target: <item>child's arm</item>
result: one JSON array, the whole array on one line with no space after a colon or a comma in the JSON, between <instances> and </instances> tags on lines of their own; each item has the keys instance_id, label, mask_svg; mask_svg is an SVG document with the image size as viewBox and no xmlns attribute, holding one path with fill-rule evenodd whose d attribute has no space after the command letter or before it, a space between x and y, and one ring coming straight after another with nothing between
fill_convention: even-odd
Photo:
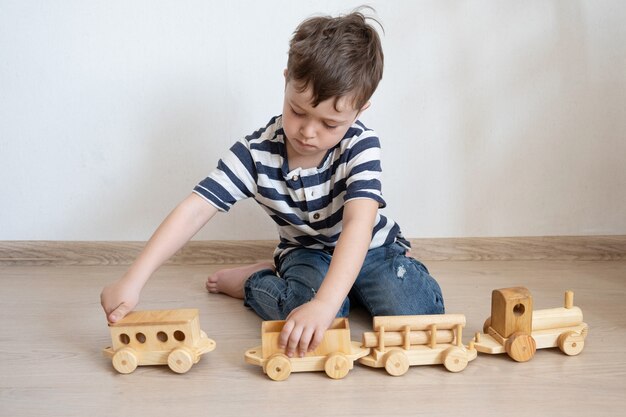
<instances>
[{"instance_id":1,"label":"child's arm","mask_svg":"<svg viewBox=\"0 0 626 417\"><path fill-rule=\"evenodd\" d=\"M335 249L328 271L314 299L292 311L288 317L279 337L279 348L286 348L286 354L291 357L297 349L302 357L308 351L313 350L321 343L323 336L335 317L358 275L371 243L373 229L379 205L377 201L369 199L355 199L347 202L344 207L343 220L343 228Z\"/></svg>"},{"instance_id":2,"label":"child's arm","mask_svg":"<svg viewBox=\"0 0 626 417\"><path fill-rule=\"evenodd\" d=\"M200 230L213 216L217 212L216 208L195 194L191 194L174 209L157 229L140 254L125 274L117 281L105 287L101 294L101 303L109 322L115 322L121 319L133 309L138 302L141 290L155 270L170 258Z\"/></svg>"}]
</instances>

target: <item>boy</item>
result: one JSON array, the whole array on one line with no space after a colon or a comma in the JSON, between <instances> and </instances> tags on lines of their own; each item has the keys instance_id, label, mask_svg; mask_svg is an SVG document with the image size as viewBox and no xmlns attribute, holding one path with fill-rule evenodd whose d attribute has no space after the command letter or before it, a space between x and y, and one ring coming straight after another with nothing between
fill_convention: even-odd
<instances>
[{"instance_id":1,"label":"boy","mask_svg":"<svg viewBox=\"0 0 626 417\"><path fill-rule=\"evenodd\" d=\"M206 287L212 293L220 292L239 298L265 320L287 319L278 343L290 357L296 354L301 356L317 347L333 318L348 315L351 301L362 305L373 315L435 314L445 312L440 287L420 262L406 256L409 245L395 222L378 212L385 204L381 193L380 143L374 132L358 121L358 116L370 106L369 100L382 77L383 55L378 34L360 12L340 17L317 17L306 20L298 27L291 41L285 78L283 114L271 119L267 126L235 144L218 166L161 224L137 259L122 278L102 290L101 302L109 321L116 322L136 306L141 290L153 272L179 249L219 211L226 211L238 200L252 196L278 225L280 242L274 254L274 262L218 271L207 279Z\"/></svg>"}]
</instances>

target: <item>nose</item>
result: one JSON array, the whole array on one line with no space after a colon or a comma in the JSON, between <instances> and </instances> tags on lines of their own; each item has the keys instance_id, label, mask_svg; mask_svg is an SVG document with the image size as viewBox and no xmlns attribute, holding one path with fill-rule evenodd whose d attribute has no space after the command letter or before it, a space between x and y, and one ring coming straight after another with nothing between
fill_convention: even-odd
<instances>
[{"instance_id":1,"label":"nose","mask_svg":"<svg viewBox=\"0 0 626 417\"><path fill-rule=\"evenodd\" d=\"M300 135L301 135L303 139L313 139L315 136L315 130L312 122L304 122L300 127Z\"/></svg>"}]
</instances>

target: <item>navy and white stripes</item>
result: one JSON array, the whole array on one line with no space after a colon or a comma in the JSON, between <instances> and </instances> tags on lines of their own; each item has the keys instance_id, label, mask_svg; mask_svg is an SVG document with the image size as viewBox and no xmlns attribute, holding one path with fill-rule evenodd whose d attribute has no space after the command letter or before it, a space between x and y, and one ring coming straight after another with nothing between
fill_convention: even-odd
<instances>
[{"instance_id":1,"label":"navy and white stripes","mask_svg":"<svg viewBox=\"0 0 626 417\"><path fill-rule=\"evenodd\" d=\"M375 199L381 208L386 205L381 193L380 143L375 133L358 121L350 127L341 142L329 151L318 168L289 170L282 126L282 117L278 116L271 119L267 126L234 144L212 173L195 187L193 191L222 211L228 211L234 203L244 198L253 197L277 224L280 242L274 254L276 259L298 246L333 251L342 228L343 205L349 200L361 198ZM408 246L408 242L403 239L397 223L378 213L373 231L370 249L398 240Z\"/></svg>"}]
</instances>

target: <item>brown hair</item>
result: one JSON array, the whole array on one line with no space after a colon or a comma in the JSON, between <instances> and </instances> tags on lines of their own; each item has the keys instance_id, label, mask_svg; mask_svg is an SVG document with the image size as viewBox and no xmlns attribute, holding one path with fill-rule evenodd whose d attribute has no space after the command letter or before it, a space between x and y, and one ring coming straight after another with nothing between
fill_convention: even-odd
<instances>
[{"instance_id":1,"label":"brown hair","mask_svg":"<svg viewBox=\"0 0 626 417\"><path fill-rule=\"evenodd\" d=\"M374 27L367 22L368 18L358 10L349 14L333 18L329 16L313 17L302 22L295 31L290 43L286 81L294 81L298 84L296 88L301 92L310 87L312 91L312 103L313 107L330 98L335 97L335 106L336 100L349 94L353 94L353 104L356 109L361 109L372 96L382 78L384 59L380 39Z\"/></svg>"}]
</instances>

